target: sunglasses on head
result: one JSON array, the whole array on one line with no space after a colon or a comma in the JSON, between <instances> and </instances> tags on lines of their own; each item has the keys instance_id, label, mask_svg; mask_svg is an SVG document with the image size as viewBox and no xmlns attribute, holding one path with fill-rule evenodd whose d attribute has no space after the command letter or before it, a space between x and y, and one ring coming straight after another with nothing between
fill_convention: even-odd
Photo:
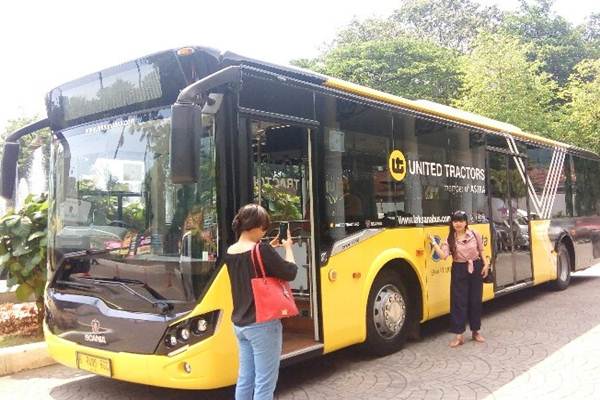
<instances>
[{"instance_id":1,"label":"sunglasses on head","mask_svg":"<svg viewBox=\"0 0 600 400\"><path fill-rule=\"evenodd\" d=\"M451 220L454 221L466 221L468 220L468 216L466 212L464 211L455 211L451 216Z\"/></svg>"}]
</instances>

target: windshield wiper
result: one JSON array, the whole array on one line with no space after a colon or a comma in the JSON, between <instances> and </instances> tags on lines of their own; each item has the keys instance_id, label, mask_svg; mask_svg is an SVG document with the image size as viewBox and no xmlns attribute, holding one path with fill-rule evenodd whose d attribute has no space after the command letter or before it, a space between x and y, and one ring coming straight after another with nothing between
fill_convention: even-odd
<instances>
[{"instance_id":1,"label":"windshield wiper","mask_svg":"<svg viewBox=\"0 0 600 400\"><path fill-rule=\"evenodd\" d=\"M71 281L61 280L57 280L56 283L58 284L70 286L78 288L89 289L94 289L94 286L86 283L83 283Z\"/></svg>"},{"instance_id":2,"label":"windshield wiper","mask_svg":"<svg viewBox=\"0 0 600 400\"><path fill-rule=\"evenodd\" d=\"M94 256L106 254L123 249L124 248L115 248L113 249L87 249L66 253L62 255L62 260L64 260L89 256Z\"/></svg>"},{"instance_id":3,"label":"windshield wiper","mask_svg":"<svg viewBox=\"0 0 600 400\"><path fill-rule=\"evenodd\" d=\"M100 281L108 283L115 283L134 284L142 286L157 300L172 304L182 304L186 301L174 300L170 300L166 299L155 290L146 283L140 280L127 278L115 277L111 278L103 277L102 278L96 277L89 277L81 276L76 279L82 279Z\"/></svg>"},{"instance_id":4,"label":"windshield wiper","mask_svg":"<svg viewBox=\"0 0 600 400\"><path fill-rule=\"evenodd\" d=\"M116 285L121 287L128 292L140 298L153 305L153 307L157 309L160 314L168 314L173 308L173 303L180 303L177 301L162 299L153 300L132 289L127 283L133 283L143 285L146 290L154 296L159 295L155 291L148 287L144 282L130 279L114 278L104 278L82 277L78 277L79 280L87 280L96 284L104 285Z\"/></svg>"}]
</instances>

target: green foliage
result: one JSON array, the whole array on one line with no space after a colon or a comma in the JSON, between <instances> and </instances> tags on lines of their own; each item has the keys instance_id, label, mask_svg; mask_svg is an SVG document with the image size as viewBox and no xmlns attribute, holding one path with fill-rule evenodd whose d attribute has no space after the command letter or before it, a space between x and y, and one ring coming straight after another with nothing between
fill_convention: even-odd
<instances>
[{"instance_id":1,"label":"green foliage","mask_svg":"<svg viewBox=\"0 0 600 400\"><path fill-rule=\"evenodd\" d=\"M565 102L561 110L561 116L559 124L559 131L565 140L584 148L600 153L600 59L584 60L576 66L562 94Z\"/></svg>"},{"instance_id":2,"label":"green foliage","mask_svg":"<svg viewBox=\"0 0 600 400\"><path fill-rule=\"evenodd\" d=\"M446 48L464 52L469 50L473 41L480 31L493 31L503 15L497 7L483 7L477 1L469 0L405 0L390 18L402 31L424 40L430 40Z\"/></svg>"},{"instance_id":3,"label":"green foliage","mask_svg":"<svg viewBox=\"0 0 600 400\"><path fill-rule=\"evenodd\" d=\"M400 36L405 36L405 33L400 25L390 17L383 19L373 18L362 21L354 19L345 27L339 30L333 42L328 47L325 53L335 48L365 42L381 40L392 40Z\"/></svg>"},{"instance_id":4,"label":"green foliage","mask_svg":"<svg viewBox=\"0 0 600 400\"><path fill-rule=\"evenodd\" d=\"M600 13L594 13L589 16L586 20L585 24L579 28L582 32L583 38L586 44L586 51L589 58L600 58Z\"/></svg>"},{"instance_id":5,"label":"green foliage","mask_svg":"<svg viewBox=\"0 0 600 400\"><path fill-rule=\"evenodd\" d=\"M301 211L300 198L298 195L291 194L272 185L266 183L261 186L261 193L263 197L263 205L265 205L268 210L272 220L288 220L298 220L302 219ZM257 185L254 190L258 190Z\"/></svg>"},{"instance_id":6,"label":"green foliage","mask_svg":"<svg viewBox=\"0 0 600 400\"><path fill-rule=\"evenodd\" d=\"M43 315L43 296L46 279L48 204L46 195L35 197L31 195L25 199L24 205L16 214L12 209L0 219L0 270L8 270L7 286L17 285L16 294L20 300L25 301L29 296L34 295L38 306L39 313Z\"/></svg>"},{"instance_id":7,"label":"green foliage","mask_svg":"<svg viewBox=\"0 0 600 400\"><path fill-rule=\"evenodd\" d=\"M457 94L461 79L459 69L458 54L451 50L445 49L431 42L404 36L395 39L370 41L344 45L334 48L319 60L296 62L296 64L332 76L401 96L416 99L421 98L448 104Z\"/></svg>"},{"instance_id":8,"label":"green foliage","mask_svg":"<svg viewBox=\"0 0 600 400\"><path fill-rule=\"evenodd\" d=\"M132 228L138 231L144 231L145 227L145 212L144 208L142 204L138 202L134 202L129 204L123 208L123 220L128 228Z\"/></svg>"},{"instance_id":9,"label":"green foliage","mask_svg":"<svg viewBox=\"0 0 600 400\"><path fill-rule=\"evenodd\" d=\"M110 221L117 219L117 198L114 196L107 196L108 192L100 190L96 187L92 179L82 179L77 182L77 190L81 199L90 203L91 205L91 220L90 222L96 225L108 225Z\"/></svg>"},{"instance_id":10,"label":"green foliage","mask_svg":"<svg viewBox=\"0 0 600 400\"><path fill-rule=\"evenodd\" d=\"M499 23L502 15L497 7L483 7L478 2L471 0L407 0L402 2L399 8L390 16L386 18L373 18L362 21L354 19L344 28L339 31L330 48L377 40L393 40L403 36L408 36L425 41L435 43L443 47L457 51L464 52L470 48L470 44L477 35L480 30L494 30Z\"/></svg>"},{"instance_id":11,"label":"green foliage","mask_svg":"<svg viewBox=\"0 0 600 400\"><path fill-rule=\"evenodd\" d=\"M543 71L547 72L561 85L565 84L574 66L583 59L588 57L590 49L586 45L581 29L576 28L564 18L555 14L552 9L555 0L537 0L531 1L521 0L521 8L516 12L507 14L503 20L501 29L508 34L518 36L522 42L532 44L528 51L529 59L539 61ZM593 26L588 34L595 35Z\"/></svg>"},{"instance_id":12,"label":"green foliage","mask_svg":"<svg viewBox=\"0 0 600 400\"><path fill-rule=\"evenodd\" d=\"M509 171L508 176L505 170L491 169L490 172L490 181L493 182L494 190L494 196L502 198L508 198L509 194L515 198L521 198L527 196L527 190L519 173L517 170L513 170ZM510 194L509 191L509 181L510 183Z\"/></svg>"},{"instance_id":13,"label":"green foliage","mask_svg":"<svg viewBox=\"0 0 600 400\"><path fill-rule=\"evenodd\" d=\"M552 107L556 85L545 72L541 71L541 64L536 61L529 61L527 57L529 47L521 43L517 38L502 34L490 34L484 33L479 36L475 43L472 53L464 58L463 68L464 74L464 83L461 96L454 104L460 108L515 125L524 130L548 136L552 131L555 114Z\"/></svg>"},{"instance_id":14,"label":"green foliage","mask_svg":"<svg viewBox=\"0 0 600 400\"><path fill-rule=\"evenodd\" d=\"M336 38L318 58L293 61L296 65L408 98L423 98L455 106L515 125L524 130L587 147L587 143L598 143L593 133L598 131L594 80L581 81L581 70L573 68L586 59L597 60L600 56L600 13L591 14L580 27L553 13L554 0L520 0L520 8L513 12L501 12L495 7L484 7L473 0L406 0L388 17L352 21L337 33ZM557 123L559 107L561 122Z\"/></svg>"}]
</instances>

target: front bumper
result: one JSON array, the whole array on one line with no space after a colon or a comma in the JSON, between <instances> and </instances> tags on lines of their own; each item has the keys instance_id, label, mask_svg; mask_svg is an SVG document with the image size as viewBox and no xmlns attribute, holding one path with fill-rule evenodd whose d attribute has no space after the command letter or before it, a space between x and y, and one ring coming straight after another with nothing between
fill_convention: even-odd
<instances>
[{"instance_id":1,"label":"front bumper","mask_svg":"<svg viewBox=\"0 0 600 400\"><path fill-rule=\"evenodd\" d=\"M69 341L51 333L44 322L44 333L49 353L57 362L72 368L77 368L76 354L78 352L111 360L112 370L112 378L130 382L155 386L182 389L214 389L235 384L237 376L237 368L238 356L233 330L229 322L221 320L213 336L206 339L171 357L167 356L129 353L123 352L113 352L85 346ZM186 373L183 366L185 361L191 365L191 373Z\"/></svg>"}]
</instances>

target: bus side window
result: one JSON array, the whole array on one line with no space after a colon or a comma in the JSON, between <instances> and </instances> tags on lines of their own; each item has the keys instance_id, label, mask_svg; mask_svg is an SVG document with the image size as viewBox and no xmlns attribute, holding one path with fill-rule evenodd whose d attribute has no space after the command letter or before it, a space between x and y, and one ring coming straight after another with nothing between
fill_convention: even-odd
<instances>
[{"instance_id":1,"label":"bus side window","mask_svg":"<svg viewBox=\"0 0 600 400\"><path fill-rule=\"evenodd\" d=\"M335 127L329 126L324 129L325 151L325 190L327 209L327 220L324 226L326 230L325 235L335 241L363 229L373 227L383 227L387 212L395 214L396 207L394 197L393 187L388 179L387 172L388 157L392 150L392 114L386 111L340 99L336 99Z\"/></svg>"}]
</instances>

